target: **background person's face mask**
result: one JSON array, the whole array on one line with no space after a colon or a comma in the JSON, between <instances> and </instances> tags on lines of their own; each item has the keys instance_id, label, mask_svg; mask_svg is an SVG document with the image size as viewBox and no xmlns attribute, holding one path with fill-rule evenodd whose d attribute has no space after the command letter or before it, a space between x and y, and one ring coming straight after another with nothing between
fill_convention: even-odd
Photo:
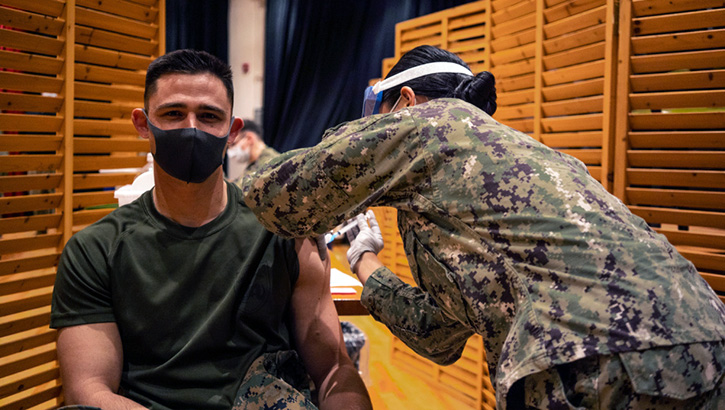
<instances>
[{"instance_id":1,"label":"background person's face mask","mask_svg":"<svg viewBox=\"0 0 725 410\"><path fill-rule=\"evenodd\" d=\"M249 164L251 155L250 150L241 148L238 144L228 149L227 154L227 178L233 181L237 180L245 171Z\"/></svg>"},{"instance_id":2,"label":"background person's face mask","mask_svg":"<svg viewBox=\"0 0 725 410\"><path fill-rule=\"evenodd\" d=\"M173 177L186 182L197 183L204 182L222 164L224 151L234 119L230 123L230 127L225 136L219 137L195 128L183 128L163 130L153 125L144 110L149 127L155 138L155 148L154 158L157 164L167 173Z\"/></svg>"}]
</instances>

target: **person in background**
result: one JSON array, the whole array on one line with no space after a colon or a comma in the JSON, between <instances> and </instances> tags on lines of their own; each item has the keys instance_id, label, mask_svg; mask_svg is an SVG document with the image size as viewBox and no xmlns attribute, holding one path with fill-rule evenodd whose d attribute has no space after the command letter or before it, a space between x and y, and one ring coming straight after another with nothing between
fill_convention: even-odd
<instances>
[{"instance_id":1,"label":"person in background","mask_svg":"<svg viewBox=\"0 0 725 410\"><path fill-rule=\"evenodd\" d=\"M147 70L144 107L133 110L132 121L140 136L149 140L154 159L154 188L73 236L62 252L52 300L51 327L59 329L57 347L66 404L105 409L264 409L371 409L366 388L345 351L339 320L329 292L329 256L323 261L314 240L285 240L265 230L242 201L240 189L224 180L221 165L227 145L234 143L243 122L232 117L233 90L230 67L204 51L178 50L155 59ZM309 393L310 379L314 383L316 398Z\"/></svg>"},{"instance_id":2,"label":"person in background","mask_svg":"<svg viewBox=\"0 0 725 410\"><path fill-rule=\"evenodd\" d=\"M365 285L361 299L372 315L419 354L443 365L457 361L470 335L481 334L499 409L725 409L725 306L688 260L593 178L581 161L551 148L491 118L496 108L495 78L487 71L475 75L457 55L431 46L420 46L403 55L384 80L365 91L365 117L328 129L319 145L282 154L244 183L245 201L268 230L287 237L303 237L322 233L374 205L397 207L398 225L416 287L405 284L376 258L384 243L374 216L357 216L359 235L353 239L348 255L349 264Z\"/></svg>"},{"instance_id":3,"label":"person in background","mask_svg":"<svg viewBox=\"0 0 725 410\"><path fill-rule=\"evenodd\" d=\"M256 123L251 120L243 120L244 125L240 131L240 136L230 147L227 152L226 171L227 179L240 187L244 176L253 172L260 168L265 163L279 154L275 149L266 145L263 140L263 135L261 127Z\"/></svg>"}]
</instances>

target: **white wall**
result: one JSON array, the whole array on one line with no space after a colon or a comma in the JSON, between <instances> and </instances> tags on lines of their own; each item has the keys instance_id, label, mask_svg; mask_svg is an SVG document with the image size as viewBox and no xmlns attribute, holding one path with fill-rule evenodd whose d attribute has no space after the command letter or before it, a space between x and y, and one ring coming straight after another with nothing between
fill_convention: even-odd
<instances>
[{"instance_id":1,"label":"white wall","mask_svg":"<svg viewBox=\"0 0 725 410\"><path fill-rule=\"evenodd\" d=\"M263 104L264 62L264 48L265 0L229 0L228 24L229 28L229 61L233 74L235 95L234 100L234 116L241 118L248 118L255 119L255 113L261 111ZM244 64L248 64L248 70L245 74L242 68Z\"/></svg>"}]
</instances>

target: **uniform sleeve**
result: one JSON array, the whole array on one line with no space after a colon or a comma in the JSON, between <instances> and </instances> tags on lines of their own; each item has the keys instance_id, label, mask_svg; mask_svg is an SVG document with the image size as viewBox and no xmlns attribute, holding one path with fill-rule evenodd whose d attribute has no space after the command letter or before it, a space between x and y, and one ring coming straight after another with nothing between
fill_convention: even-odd
<instances>
[{"instance_id":1,"label":"uniform sleeve","mask_svg":"<svg viewBox=\"0 0 725 410\"><path fill-rule=\"evenodd\" d=\"M430 183L430 155L425 150L425 140L421 136L415 121L406 110L391 114L374 116L343 124L326 132L322 142L315 146L285 153L274 159L244 182L245 201L268 230L287 237L306 237L325 232L373 204L383 205L380 199L391 194L409 195L421 184Z\"/></svg>"},{"instance_id":2,"label":"uniform sleeve","mask_svg":"<svg viewBox=\"0 0 725 410\"><path fill-rule=\"evenodd\" d=\"M385 324L391 332L417 353L440 365L450 365L459 359L467 341L474 333L458 321L445 315L430 295L418 288L406 284L387 268L381 267L374 272L365 283L361 297L361 302L375 319Z\"/></svg>"},{"instance_id":3,"label":"uniform sleeve","mask_svg":"<svg viewBox=\"0 0 725 410\"><path fill-rule=\"evenodd\" d=\"M110 290L106 265L105 253L99 243L92 241L83 241L84 232L80 232L71 238L64 249L59 262L52 299L50 328L58 328L92 323L115 322L115 317L112 310Z\"/></svg>"},{"instance_id":4,"label":"uniform sleeve","mask_svg":"<svg viewBox=\"0 0 725 410\"><path fill-rule=\"evenodd\" d=\"M248 166L245 172L246 174L250 174L255 172L274 158L281 154L273 148L269 147L265 147L260 154L256 161Z\"/></svg>"}]
</instances>

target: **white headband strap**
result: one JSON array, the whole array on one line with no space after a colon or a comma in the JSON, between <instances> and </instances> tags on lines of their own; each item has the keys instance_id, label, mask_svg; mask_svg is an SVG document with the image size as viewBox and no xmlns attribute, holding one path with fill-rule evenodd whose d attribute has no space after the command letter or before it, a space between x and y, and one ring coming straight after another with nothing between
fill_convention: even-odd
<instances>
[{"instance_id":1,"label":"white headband strap","mask_svg":"<svg viewBox=\"0 0 725 410\"><path fill-rule=\"evenodd\" d=\"M376 83L373 87L373 92L376 93L387 90L413 79L431 74L440 73L458 73L472 76L473 74L469 69L459 64L451 62L434 62L413 67Z\"/></svg>"}]
</instances>

